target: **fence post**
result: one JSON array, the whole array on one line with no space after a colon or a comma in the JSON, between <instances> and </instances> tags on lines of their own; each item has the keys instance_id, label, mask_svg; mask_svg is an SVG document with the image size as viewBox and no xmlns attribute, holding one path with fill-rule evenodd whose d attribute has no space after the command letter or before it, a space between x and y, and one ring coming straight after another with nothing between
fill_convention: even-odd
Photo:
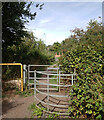
<instances>
[{"instance_id":1,"label":"fence post","mask_svg":"<svg viewBox=\"0 0 104 120\"><path fill-rule=\"evenodd\" d=\"M59 93L60 91L60 70L59 72Z\"/></svg>"},{"instance_id":2,"label":"fence post","mask_svg":"<svg viewBox=\"0 0 104 120\"><path fill-rule=\"evenodd\" d=\"M49 74L47 72L47 111L49 111Z\"/></svg>"},{"instance_id":3,"label":"fence post","mask_svg":"<svg viewBox=\"0 0 104 120\"><path fill-rule=\"evenodd\" d=\"M36 97L36 69L34 72L34 97Z\"/></svg>"},{"instance_id":4,"label":"fence post","mask_svg":"<svg viewBox=\"0 0 104 120\"><path fill-rule=\"evenodd\" d=\"M59 82L58 77L58 67L57 70L57 85L58 85L58 80ZM58 90L58 86L57 86L57 90Z\"/></svg>"},{"instance_id":5,"label":"fence post","mask_svg":"<svg viewBox=\"0 0 104 120\"><path fill-rule=\"evenodd\" d=\"M26 65L23 65L23 81L25 85L26 83Z\"/></svg>"},{"instance_id":6,"label":"fence post","mask_svg":"<svg viewBox=\"0 0 104 120\"><path fill-rule=\"evenodd\" d=\"M28 64L28 81L27 81L29 89L30 89L30 88L29 81L30 83L29 79L30 75L29 70L30 72L30 66Z\"/></svg>"}]
</instances>

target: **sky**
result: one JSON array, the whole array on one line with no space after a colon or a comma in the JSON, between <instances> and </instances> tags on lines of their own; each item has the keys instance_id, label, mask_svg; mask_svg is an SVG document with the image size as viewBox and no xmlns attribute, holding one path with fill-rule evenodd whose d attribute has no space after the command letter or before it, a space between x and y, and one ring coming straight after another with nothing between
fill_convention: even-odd
<instances>
[{"instance_id":1,"label":"sky","mask_svg":"<svg viewBox=\"0 0 104 120\"><path fill-rule=\"evenodd\" d=\"M71 33L71 29L72 30L76 27L85 29L88 24L88 23L92 18L93 20L95 19L99 21L103 20L102 19L98 17L101 16L102 18L102 2L44 2L44 5L42 10L40 10L36 9L35 4L31 7L31 12L33 12L37 11L37 14L35 20L30 21L28 25L26 25L29 31L32 31L36 37L43 40L46 45L51 45L55 42L57 42L61 43L66 38L70 37Z\"/></svg>"}]
</instances>

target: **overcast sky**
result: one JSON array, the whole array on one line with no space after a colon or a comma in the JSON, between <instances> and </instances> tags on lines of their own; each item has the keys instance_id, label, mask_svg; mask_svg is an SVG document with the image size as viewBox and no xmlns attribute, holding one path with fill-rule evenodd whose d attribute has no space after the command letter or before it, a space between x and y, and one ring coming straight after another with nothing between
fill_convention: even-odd
<instances>
[{"instance_id":1,"label":"overcast sky","mask_svg":"<svg viewBox=\"0 0 104 120\"><path fill-rule=\"evenodd\" d=\"M76 27L80 28L84 28L85 30L85 26L89 24L87 23L91 20L89 19L95 19L99 21L101 21L101 19L99 19L99 16L103 17L102 16L102 2L44 2L44 5L42 10L37 10L37 14L36 19L32 21L27 25L27 28L33 32L34 32L34 35L39 38L42 38L42 41L43 39L46 45L51 45L55 42L60 42L66 38L68 38L71 34L70 30L74 29ZM36 9L35 5L31 7L31 11L33 12L36 11Z\"/></svg>"}]
</instances>

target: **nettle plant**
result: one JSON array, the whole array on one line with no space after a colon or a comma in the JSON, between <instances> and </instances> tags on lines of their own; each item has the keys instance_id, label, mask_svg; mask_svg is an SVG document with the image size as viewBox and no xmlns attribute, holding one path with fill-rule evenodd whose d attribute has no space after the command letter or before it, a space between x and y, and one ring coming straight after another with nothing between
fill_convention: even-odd
<instances>
[{"instance_id":1,"label":"nettle plant","mask_svg":"<svg viewBox=\"0 0 104 120\"><path fill-rule=\"evenodd\" d=\"M103 59L102 54L103 46L101 41L100 40L98 41L97 42L96 37L93 37L94 35L89 34L89 39L93 38L96 41L88 42L87 40L85 45L85 42L79 42L79 43L76 48L69 51L65 54L63 58L61 58L60 63L62 65L61 69L66 73L70 73L74 67L76 69L77 77L77 82L73 85L71 90L70 90L69 94L71 98L69 105L69 112L71 117L80 118L78 117L82 118L103 119L104 115L104 85L103 72L102 67L103 69ZM86 39L85 35L80 38L80 39L85 38L85 41ZM85 34L88 34L89 30L88 32ZM99 30L98 33L99 35Z\"/></svg>"}]
</instances>

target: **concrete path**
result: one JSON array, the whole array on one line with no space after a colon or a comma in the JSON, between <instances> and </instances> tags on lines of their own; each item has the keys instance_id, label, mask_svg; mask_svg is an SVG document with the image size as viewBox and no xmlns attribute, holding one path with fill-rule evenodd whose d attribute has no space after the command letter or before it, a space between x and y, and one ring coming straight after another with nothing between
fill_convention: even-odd
<instances>
[{"instance_id":1,"label":"concrete path","mask_svg":"<svg viewBox=\"0 0 104 120\"><path fill-rule=\"evenodd\" d=\"M28 110L28 108L30 105L31 104L35 101L34 98L34 96L24 97L18 95L14 96L15 97L8 99L10 100L4 100L2 104L2 115L3 113L2 118L31 118L31 111Z\"/></svg>"}]
</instances>

